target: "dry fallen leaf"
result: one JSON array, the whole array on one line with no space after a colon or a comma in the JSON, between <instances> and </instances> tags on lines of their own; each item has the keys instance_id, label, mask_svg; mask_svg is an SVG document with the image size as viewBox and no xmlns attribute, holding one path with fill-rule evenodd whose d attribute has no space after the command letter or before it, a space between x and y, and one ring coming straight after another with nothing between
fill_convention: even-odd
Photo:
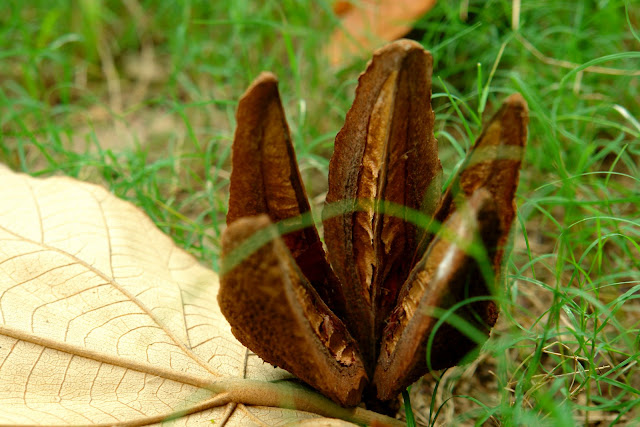
<instances>
[{"instance_id":1,"label":"dry fallen leaf","mask_svg":"<svg viewBox=\"0 0 640 427\"><path fill-rule=\"evenodd\" d=\"M218 278L214 272L198 264L192 256L176 246L140 210L98 186L63 177L39 179L12 172L0 164L0 236L0 425L151 425L170 419L177 425L258 425L283 425L300 422L321 425L344 425L323 415L361 423L398 424L393 420L362 409L345 410L318 394L290 380L292 375L264 363L235 339L217 304Z\"/></svg>"},{"instance_id":2,"label":"dry fallen leaf","mask_svg":"<svg viewBox=\"0 0 640 427\"><path fill-rule=\"evenodd\" d=\"M355 57L367 55L384 42L389 42L406 35L411 30L413 23L430 10L435 4L437 0L362 0L353 2L341 1L334 2L333 10L340 19L340 26L331 34L327 48L329 62L334 66L348 65L347 61L351 60Z\"/></svg>"}]
</instances>

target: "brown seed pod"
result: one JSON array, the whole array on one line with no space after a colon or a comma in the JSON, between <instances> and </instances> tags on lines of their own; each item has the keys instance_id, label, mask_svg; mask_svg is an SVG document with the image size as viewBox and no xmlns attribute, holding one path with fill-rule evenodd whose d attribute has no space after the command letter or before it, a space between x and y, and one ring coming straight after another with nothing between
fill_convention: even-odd
<instances>
[{"instance_id":1,"label":"brown seed pod","mask_svg":"<svg viewBox=\"0 0 640 427\"><path fill-rule=\"evenodd\" d=\"M477 343L485 340L499 313L490 296L495 285L501 280L505 248L515 213L514 199L525 142L528 117L526 104L519 94L512 95L490 121L445 192L441 194L441 167L433 134L434 115L430 105L432 56L415 42L400 39L376 52L366 71L360 76L355 100L337 137L329 171L329 188L323 218L327 255L310 217L310 208L299 172L274 76L263 72L240 100L233 149L228 225L223 237L223 272L218 300L236 338L268 362L283 367L341 405L356 405L366 387L376 391L378 400L389 400L430 369L440 369L457 364ZM464 331L439 318L443 312L467 326ZM424 228L416 226L416 218L431 219L431 226Z\"/></svg>"}]
</instances>

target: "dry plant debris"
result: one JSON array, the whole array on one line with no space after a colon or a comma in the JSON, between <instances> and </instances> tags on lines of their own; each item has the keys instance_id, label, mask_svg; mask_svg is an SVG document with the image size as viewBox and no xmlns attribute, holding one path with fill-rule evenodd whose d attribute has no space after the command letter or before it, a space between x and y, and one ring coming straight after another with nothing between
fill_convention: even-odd
<instances>
[{"instance_id":1,"label":"dry plant debris","mask_svg":"<svg viewBox=\"0 0 640 427\"><path fill-rule=\"evenodd\" d=\"M398 421L361 408L345 409L291 380L291 374L266 364L235 339L217 304L218 275L179 247L156 227L148 216L130 203L116 198L106 188L65 177L36 178L13 172L0 164L0 298L0 426L100 425L139 426L164 424L165 420L185 426L252 426L301 424L342 425L334 417L361 425L403 425Z\"/></svg>"},{"instance_id":2,"label":"dry plant debris","mask_svg":"<svg viewBox=\"0 0 640 427\"><path fill-rule=\"evenodd\" d=\"M340 0L335 2L333 6L334 13L340 18L340 26L331 34L327 48L329 62L334 66L347 65L346 62L356 56L365 56L382 42L389 42L404 36L410 32L415 21L428 12L435 4L437 0L363 0L355 2L344 1Z\"/></svg>"},{"instance_id":3,"label":"dry plant debris","mask_svg":"<svg viewBox=\"0 0 640 427\"><path fill-rule=\"evenodd\" d=\"M442 195L442 170L433 133L434 115L431 106L432 56L417 43L401 39L377 51L365 72L360 76L355 100L337 137L329 171L329 189L323 214L326 254L310 216L310 208L299 172L275 77L267 72L258 77L239 102L233 150L228 225L223 237L223 271L218 301L235 337L267 362L286 369L341 405L354 406L363 399L388 401L428 371L453 366L488 335L499 313L490 296L495 285L500 283L506 244L515 213L514 200L527 133L528 109L520 94L512 94L489 122ZM448 310L470 327L465 333L438 318Z\"/></svg>"}]
</instances>

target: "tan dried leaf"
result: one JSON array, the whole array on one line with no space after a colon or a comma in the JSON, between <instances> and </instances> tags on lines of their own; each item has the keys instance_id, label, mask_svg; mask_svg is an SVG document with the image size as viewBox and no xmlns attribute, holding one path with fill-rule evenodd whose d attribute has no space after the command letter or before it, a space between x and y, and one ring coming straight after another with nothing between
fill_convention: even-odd
<instances>
[{"instance_id":1,"label":"tan dried leaf","mask_svg":"<svg viewBox=\"0 0 640 427\"><path fill-rule=\"evenodd\" d=\"M436 0L361 0L352 2L342 1L334 2L333 10L340 18L340 25L331 35L326 49L329 61L334 66L345 66L355 57L367 55L382 43L389 42L404 36L411 31L412 25L435 5Z\"/></svg>"},{"instance_id":2,"label":"tan dried leaf","mask_svg":"<svg viewBox=\"0 0 640 427\"><path fill-rule=\"evenodd\" d=\"M304 421L332 425L328 416L364 423L377 419L394 422L367 411L343 409L316 393L293 382L290 374L266 364L235 339L217 304L218 277L166 237L143 212L100 187L63 177L37 179L0 167L0 242L0 425L154 425L169 419L176 425L202 425L213 420L216 425L285 425Z\"/></svg>"}]
</instances>

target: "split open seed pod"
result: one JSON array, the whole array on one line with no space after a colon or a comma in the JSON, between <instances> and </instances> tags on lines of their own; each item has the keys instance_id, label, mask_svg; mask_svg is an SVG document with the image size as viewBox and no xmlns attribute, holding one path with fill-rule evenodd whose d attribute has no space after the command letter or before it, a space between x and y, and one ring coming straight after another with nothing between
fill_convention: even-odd
<instances>
[{"instance_id":1,"label":"split open seed pod","mask_svg":"<svg viewBox=\"0 0 640 427\"><path fill-rule=\"evenodd\" d=\"M223 272L218 300L236 338L266 361L285 369L345 407L358 404L367 388L381 400L389 400L429 370L453 366L482 341L486 340L499 312L491 297L495 284L500 283L507 240L515 214L514 199L526 137L528 116L526 103L518 93L510 96L488 124L444 193L431 102L432 56L417 43L402 39L378 50L359 80L355 100L336 139L329 170L329 190L323 215L326 254L310 215L310 207L299 172L275 77L267 72L258 77L239 102L233 150L228 225L223 237Z\"/></svg>"}]
</instances>

